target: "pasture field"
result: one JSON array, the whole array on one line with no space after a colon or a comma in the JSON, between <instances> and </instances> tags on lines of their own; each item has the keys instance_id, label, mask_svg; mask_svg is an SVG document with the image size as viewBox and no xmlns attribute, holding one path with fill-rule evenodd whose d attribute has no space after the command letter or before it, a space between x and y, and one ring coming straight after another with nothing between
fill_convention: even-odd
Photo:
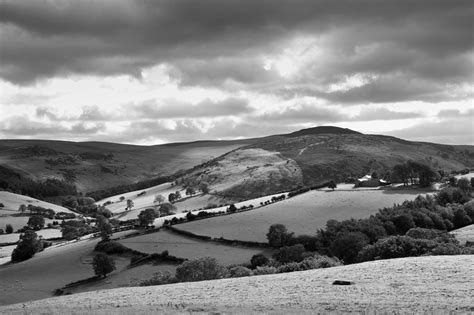
<instances>
[{"instance_id":1,"label":"pasture field","mask_svg":"<svg viewBox=\"0 0 474 315\"><path fill-rule=\"evenodd\" d=\"M181 258L193 259L210 256L214 258L223 265L228 265L246 263L250 262L251 257L256 254L263 253L269 255L272 250L235 246L231 246L202 241L186 237L167 231L158 232L125 239L118 241L122 244L132 249L147 253L160 253L168 249L169 254Z\"/></svg>"},{"instance_id":2,"label":"pasture field","mask_svg":"<svg viewBox=\"0 0 474 315\"><path fill-rule=\"evenodd\" d=\"M4 208L0 208L0 214L11 215L13 213L19 213L18 209L21 204L39 206L47 209L51 209L57 212L61 212L74 213L68 209L61 206L50 203L33 198L26 196L12 193L5 191L0 191L0 202L4 204Z\"/></svg>"},{"instance_id":3,"label":"pasture field","mask_svg":"<svg viewBox=\"0 0 474 315\"><path fill-rule=\"evenodd\" d=\"M28 221L30 217L28 216L0 216L0 228L4 230L4 232L7 224L11 224L14 230L15 231L26 226ZM52 224L54 220L49 219L45 217L45 227L48 223Z\"/></svg>"},{"instance_id":4,"label":"pasture field","mask_svg":"<svg viewBox=\"0 0 474 315\"><path fill-rule=\"evenodd\" d=\"M67 245L51 247L46 249L42 252L38 253L32 258L23 262L7 265L0 266L0 305L3 305L51 297L54 290L72 282L88 278L94 275L93 269L91 265L93 254L93 249L100 239L88 239L81 241L71 243ZM135 231L115 232L114 237L119 237ZM130 261L128 259L124 259L123 266ZM121 266L118 261L117 267Z\"/></svg>"},{"instance_id":5,"label":"pasture field","mask_svg":"<svg viewBox=\"0 0 474 315\"><path fill-rule=\"evenodd\" d=\"M374 261L331 268L279 274L195 282L156 286L124 288L84 293L0 307L0 313L11 314L62 314L67 313L86 314L153 314L216 313L257 314L346 314L467 314L473 311L474 255L440 256L415 257ZM353 285L344 286L332 285L334 280L352 280Z\"/></svg>"},{"instance_id":6,"label":"pasture field","mask_svg":"<svg viewBox=\"0 0 474 315\"><path fill-rule=\"evenodd\" d=\"M38 236L42 236L44 238L42 239L58 238L62 237L62 234L60 229L41 229L43 230L35 231L35 232ZM12 233L10 234L4 234L0 235L0 243L10 243L18 241L21 233Z\"/></svg>"},{"instance_id":7,"label":"pasture field","mask_svg":"<svg viewBox=\"0 0 474 315\"><path fill-rule=\"evenodd\" d=\"M469 180L474 177L474 172L471 172L467 174L460 174L455 176L455 178L459 179L462 178L467 178Z\"/></svg>"},{"instance_id":8,"label":"pasture field","mask_svg":"<svg viewBox=\"0 0 474 315\"><path fill-rule=\"evenodd\" d=\"M379 209L416 198L416 191L390 190L341 190L332 191L328 190L315 190L264 207L249 211L176 225L178 229L212 237L223 237L227 239L235 239L247 241L267 242L266 234L270 225L277 223L283 224L291 231L298 235L305 234L314 235L318 229L324 228L327 221L332 219L336 220L357 219L366 218L373 214L377 213Z\"/></svg>"},{"instance_id":9,"label":"pasture field","mask_svg":"<svg viewBox=\"0 0 474 315\"><path fill-rule=\"evenodd\" d=\"M467 242L474 242L474 224L472 224L462 228L451 231L450 233L454 235L461 245L463 245Z\"/></svg>"}]
</instances>

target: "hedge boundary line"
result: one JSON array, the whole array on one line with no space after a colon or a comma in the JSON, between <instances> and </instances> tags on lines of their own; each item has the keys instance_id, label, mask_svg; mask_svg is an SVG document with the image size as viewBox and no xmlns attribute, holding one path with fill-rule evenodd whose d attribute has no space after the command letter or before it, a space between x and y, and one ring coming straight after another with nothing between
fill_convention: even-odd
<instances>
[{"instance_id":1,"label":"hedge boundary line","mask_svg":"<svg viewBox=\"0 0 474 315\"><path fill-rule=\"evenodd\" d=\"M232 246L236 246L236 245L240 246L256 248L271 248L271 246L267 243L256 242L248 241L236 240L226 239L222 237L218 238L213 238L209 236L202 235L196 234L191 232L178 229L172 226L164 226L164 228L172 232L188 237L205 241L218 243Z\"/></svg>"}]
</instances>

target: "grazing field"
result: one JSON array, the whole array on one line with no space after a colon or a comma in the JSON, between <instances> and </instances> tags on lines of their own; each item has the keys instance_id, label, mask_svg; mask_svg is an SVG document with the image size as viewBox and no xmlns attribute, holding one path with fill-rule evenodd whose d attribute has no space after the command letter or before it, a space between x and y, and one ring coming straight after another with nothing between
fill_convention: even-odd
<instances>
[{"instance_id":1,"label":"grazing field","mask_svg":"<svg viewBox=\"0 0 474 315\"><path fill-rule=\"evenodd\" d=\"M398 190L394 191L380 190L338 190L332 191L322 190L308 192L255 210L181 224L176 226L176 228L202 235L249 241L267 242L266 234L270 225L277 223L285 224L289 231L295 232L296 235L305 234L314 235L318 229L325 227L327 221L331 219L340 220L366 218L378 212L378 209L408 200L416 198L417 193L413 191L406 191Z\"/></svg>"},{"instance_id":2,"label":"grazing field","mask_svg":"<svg viewBox=\"0 0 474 315\"><path fill-rule=\"evenodd\" d=\"M456 175L455 177L458 179L463 178L467 178L469 180L474 177L474 172L470 172L472 173L464 174Z\"/></svg>"},{"instance_id":3,"label":"grazing field","mask_svg":"<svg viewBox=\"0 0 474 315\"><path fill-rule=\"evenodd\" d=\"M43 237L43 239L58 238L62 237L62 234L60 229L42 229L44 230L35 231L35 233L39 236ZM10 243L18 241L20 237L21 233L13 233L11 234L6 234L0 235L0 244L3 243Z\"/></svg>"},{"instance_id":4,"label":"grazing field","mask_svg":"<svg viewBox=\"0 0 474 315\"><path fill-rule=\"evenodd\" d=\"M4 232L7 224L13 225L12 226L15 232L17 230L22 228L27 225L27 223L30 217L28 216L0 216L0 228L4 229ZM45 217L45 227L48 223L52 224L54 220L49 219Z\"/></svg>"},{"instance_id":5,"label":"grazing field","mask_svg":"<svg viewBox=\"0 0 474 315\"><path fill-rule=\"evenodd\" d=\"M52 296L52 291L69 283L87 278L93 276L94 274L91 264L93 253L93 249L100 239L94 239L76 242L66 245L46 249L42 252L38 253L32 258L23 262L8 265L0 266L0 305L15 303L45 298ZM114 238L134 232L133 231L115 233Z\"/></svg>"},{"instance_id":6,"label":"grazing field","mask_svg":"<svg viewBox=\"0 0 474 315\"><path fill-rule=\"evenodd\" d=\"M160 253L168 249L169 254L180 258L193 259L209 256L217 259L221 264L228 265L246 263L250 262L252 256L259 253L270 254L271 251L262 249L236 246L230 246L197 240L179 235L168 231L161 231L159 232L125 239L118 241L122 244L132 249L147 253Z\"/></svg>"},{"instance_id":7,"label":"grazing field","mask_svg":"<svg viewBox=\"0 0 474 315\"><path fill-rule=\"evenodd\" d=\"M454 235L459 242L463 245L467 242L474 242L474 224L472 224L465 227L455 230L451 231L450 233Z\"/></svg>"},{"instance_id":8,"label":"grazing field","mask_svg":"<svg viewBox=\"0 0 474 315\"><path fill-rule=\"evenodd\" d=\"M185 313L292 314L358 313L373 314L408 314L418 313L428 314L468 313L474 311L472 300L474 293L474 254L461 256L439 256L406 258L376 261L331 268L279 274L157 286L125 288L84 293L0 307L0 313L17 314L35 314L39 313L56 314L72 313L103 314L140 314L163 313L170 314ZM334 280L351 280L354 285L344 286L332 285Z\"/></svg>"}]
</instances>

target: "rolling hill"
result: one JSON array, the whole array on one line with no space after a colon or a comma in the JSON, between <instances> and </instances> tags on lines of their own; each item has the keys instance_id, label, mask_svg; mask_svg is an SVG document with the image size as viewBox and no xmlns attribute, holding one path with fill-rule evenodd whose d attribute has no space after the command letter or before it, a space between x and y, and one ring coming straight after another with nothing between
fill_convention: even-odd
<instances>
[{"instance_id":1,"label":"rolling hill","mask_svg":"<svg viewBox=\"0 0 474 315\"><path fill-rule=\"evenodd\" d=\"M244 147L239 148L201 165L188 172L183 179L189 183L198 183L204 181L210 184L212 193L238 200L266 195L303 186L315 185L331 180L342 182L349 177L358 177L376 172L383 177L394 165L411 160L427 164L435 170L453 171L474 167L474 146L456 146L406 141L398 138L376 135L365 135L343 129L335 133L320 133L317 128L307 130L291 135L269 137Z\"/></svg>"},{"instance_id":2,"label":"rolling hill","mask_svg":"<svg viewBox=\"0 0 474 315\"><path fill-rule=\"evenodd\" d=\"M299 130L290 134L251 139L228 141L202 141L187 143L176 143L153 146L142 146L95 142L75 142L28 140L0 140L0 166L15 174L36 179L54 178L63 179L76 185L79 192L88 192L173 174L179 171L180 180L188 184L208 182L214 194L238 200L290 190L299 186L316 184L328 180L344 181L349 176L361 176L376 170L382 177L394 164L412 160L428 164L434 168L449 171L474 167L474 146L457 146L412 142L387 136L367 135L348 129L326 126Z\"/></svg>"},{"instance_id":3,"label":"rolling hill","mask_svg":"<svg viewBox=\"0 0 474 315\"><path fill-rule=\"evenodd\" d=\"M131 287L83 293L0 307L0 313L17 314L61 314L68 313L109 314L138 314L161 313L171 314L186 313L228 313L251 314L257 313L276 314L357 313L466 313L474 311L472 303L474 275L474 255L462 256L439 256L408 258L376 261L338 267L272 275L258 276L147 287ZM331 285L336 280L352 280L353 285L345 286Z\"/></svg>"}]
</instances>

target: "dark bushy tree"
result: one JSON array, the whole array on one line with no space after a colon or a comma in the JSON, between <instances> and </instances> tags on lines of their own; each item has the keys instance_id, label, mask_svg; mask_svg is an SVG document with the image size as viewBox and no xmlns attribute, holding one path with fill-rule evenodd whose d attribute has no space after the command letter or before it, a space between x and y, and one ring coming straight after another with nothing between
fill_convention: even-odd
<instances>
[{"instance_id":1,"label":"dark bushy tree","mask_svg":"<svg viewBox=\"0 0 474 315\"><path fill-rule=\"evenodd\" d=\"M265 256L262 254L255 254L257 255L253 255L250 262L251 264L252 269L254 269L257 267L265 265L269 262L269 259Z\"/></svg>"},{"instance_id":2,"label":"dark bushy tree","mask_svg":"<svg viewBox=\"0 0 474 315\"><path fill-rule=\"evenodd\" d=\"M273 256L273 258L281 263L297 262L301 262L304 258L303 254L304 254L305 250L304 246L301 244L296 244L298 245L288 246L284 246L279 249Z\"/></svg>"},{"instance_id":3,"label":"dark bushy tree","mask_svg":"<svg viewBox=\"0 0 474 315\"><path fill-rule=\"evenodd\" d=\"M112 271L116 269L114 260L110 257L102 253L99 253L94 256L92 265L95 273L97 276L101 276L105 278L107 274L112 272Z\"/></svg>"},{"instance_id":4,"label":"dark bushy tree","mask_svg":"<svg viewBox=\"0 0 474 315\"><path fill-rule=\"evenodd\" d=\"M140 212L140 213L138 216L139 221L141 226L147 226L152 224L157 216L154 209L149 208Z\"/></svg>"},{"instance_id":5,"label":"dark bushy tree","mask_svg":"<svg viewBox=\"0 0 474 315\"><path fill-rule=\"evenodd\" d=\"M28 226L34 230L40 230L44 227L45 223L45 221L43 217L38 215L35 215L30 217L27 223Z\"/></svg>"},{"instance_id":6,"label":"dark bushy tree","mask_svg":"<svg viewBox=\"0 0 474 315\"><path fill-rule=\"evenodd\" d=\"M274 224L270 226L269 231L266 235L270 245L273 247L280 247L285 246L289 244L293 236L293 233L288 232L286 227L282 224Z\"/></svg>"},{"instance_id":7,"label":"dark bushy tree","mask_svg":"<svg viewBox=\"0 0 474 315\"><path fill-rule=\"evenodd\" d=\"M6 224L5 232L6 234L10 234L13 233L13 228L11 224Z\"/></svg>"},{"instance_id":8,"label":"dark bushy tree","mask_svg":"<svg viewBox=\"0 0 474 315\"><path fill-rule=\"evenodd\" d=\"M360 250L369 244L369 240L367 236L361 232L348 232L346 233L340 233L332 243L331 246L331 250L335 256L342 260L347 264L356 262L357 256Z\"/></svg>"},{"instance_id":9,"label":"dark bushy tree","mask_svg":"<svg viewBox=\"0 0 474 315\"><path fill-rule=\"evenodd\" d=\"M34 256L36 252L40 251L42 248L41 242L38 238L37 234L33 230L29 230L24 233L20 235L20 240L16 248L13 250L11 258L13 262L23 261L30 258Z\"/></svg>"}]
</instances>

